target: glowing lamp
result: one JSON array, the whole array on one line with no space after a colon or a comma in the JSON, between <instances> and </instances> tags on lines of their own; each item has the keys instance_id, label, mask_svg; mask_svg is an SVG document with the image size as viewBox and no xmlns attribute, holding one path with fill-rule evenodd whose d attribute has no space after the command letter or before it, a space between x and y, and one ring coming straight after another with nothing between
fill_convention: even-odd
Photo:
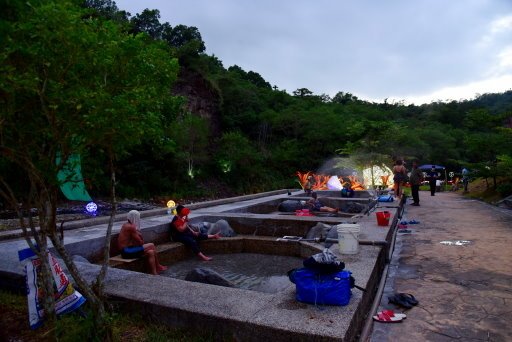
<instances>
[{"instance_id":1,"label":"glowing lamp","mask_svg":"<svg viewBox=\"0 0 512 342\"><path fill-rule=\"evenodd\" d=\"M222 160L220 161L220 165L222 172L227 173L231 171L232 163L233 162Z\"/></svg>"},{"instance_id":2,"label":"glowing lamp","mask_svg":"<svg viewBox=\"0 0 512 342\"><path fill-rule=\"evenodd\" d=\"M166 205L167 205L168 209L168 213L171 214L175 215L177 214L176 209L176 204L173 200L169 200Z\"/></svg>"},{"instance_id":3,"label":"glowing lamp","mask_svg":"<svg viewBox=\"0 0 512 342\"><path fill-rule=\"evenodd\" d=\"M98 208L96 203L93 202L89 202L86 206L86 208L85 206L87 212L91 214L92 214L96 213L97 209Z\"/></svg>"}]
</instances>

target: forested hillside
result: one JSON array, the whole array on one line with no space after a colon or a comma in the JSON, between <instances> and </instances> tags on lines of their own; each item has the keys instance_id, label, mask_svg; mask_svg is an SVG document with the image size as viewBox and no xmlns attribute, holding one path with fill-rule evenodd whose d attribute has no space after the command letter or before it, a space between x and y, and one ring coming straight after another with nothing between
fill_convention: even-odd
<instances>
[{"instance_id":1,"label":"forested hillside","mask_svg":"<svg viewBox=\"0 0 512 342\"><path fill-rule=\"evenodd\" d=\"M457 174L463 166L489 179L492 186L500 186L504 194L512 192L510 180L501 185L497 180L512 173L512 90L502 94L483 94L467 101L435 102L419 106L400 103L373 103L352 95L349 89L342 89L332 98L325 94L314 94L306 88L297 89L290 94L265 81L257 71L247 71L235 65L226 67L217 57L205 53L205 44L198 29L174 23L161 23L158 8L134 14L119 11L114 2L105 0L71 1L66 10L80 15L81 20L99 36L98 41L82 42L91 38L64 25L42 28L46 23L38 7L50 6L55 2L40 0L30 2L10 1L1 17L1 27L2 41L2 80L0 84L2 155L13 153L21 129L35 129L41 140L34 142L41 146L60 129L40 130L51 118L51 108L68 113L60 120L78 120L65 127L74 127L73 136L66 137L65 153L80 153L90 192L95 196L108 196L111 170L115 171L118 195L128 197L145 197L162 195L185 196L213 196L217 193L236 194L299 186L294 175L296 171L336 171L322 167L335 158L339 165L359 169L372 165L391 165L396 158L443 165ZM131 58L130 54L104 48L107 41L124 42L128 39L156 52L152 56L160 63L138 68L134 63L130 71L104 65L100 71L85 71L72 63L87 63L79 59L69 59L69 69L51 74L48 81L58 85L53 98L41 104L44 70L58 63L67 64L64 55L75 56L81 50L99 49L102 56L91 56L91 61ZM47 41L49 45L59 42L59 50L52 56L33 57L26 54L36 41ZM14 185L20 177L13 174L13 158L5 158L0 165L4 179ZM38 82L32 85L18 75L21 69L43 70L37 74ZM22 32L28 19L37 20L39 37L35 38ZM149 88L138 89L130 83L137 77L146 78ZM39 126L25 125L24 120L35 120L40 117ZM114 122L117 129L111 140L106 139ZM107 30L116 31L106 40L100 35ZM129 85L133 91L121 94L119 88ZM108 93L102 85L103 79L111 88ZM30 109L21 102L30 98ZM117 101L107 101L108 96L117 96ZM57 97L57 91L62 91L65 97ZM55 140L55 146L62 146L62 142ZM63 38L70 44L60 44ZM128 135L134 131L133 141ZM14 188L23 189L23 183ZM66 90L71 85L74 92ZM93 126L94 130L82 129Z\"/></svg>"}]
</instances>

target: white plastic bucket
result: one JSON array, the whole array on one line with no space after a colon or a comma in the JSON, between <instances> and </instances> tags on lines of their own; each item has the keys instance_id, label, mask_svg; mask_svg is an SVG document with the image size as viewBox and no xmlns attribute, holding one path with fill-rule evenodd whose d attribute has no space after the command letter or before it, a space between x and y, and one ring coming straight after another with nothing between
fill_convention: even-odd
<instances>
[{"instance_id":1,"label":"white plastic bucket","mask_svg":"<svg viewBox=\"0 0 512 342\"><path fill-rule=\"evenodd\" d=\"M360 231L360 224L337 224L338 242L341 255L342 254L357 254L359 249L359 243L358 238Z\"/></svg>"}]
</instances>

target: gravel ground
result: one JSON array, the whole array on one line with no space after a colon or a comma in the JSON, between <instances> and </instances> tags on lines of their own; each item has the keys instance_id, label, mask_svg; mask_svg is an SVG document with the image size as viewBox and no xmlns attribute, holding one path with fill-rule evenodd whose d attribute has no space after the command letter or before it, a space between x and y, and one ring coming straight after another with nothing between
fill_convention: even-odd
<instances>
[{"instance_id":1,"label":"gravel ground","mask_svg":"<svg viewBox=\"0 0 512 342\"><path fill-rule=\"evenodd\" d=\"M100 216L106 216L110 215L111 209L110 203L103 201L96 201L98 208L96 214L90 214L85 209L85 203L73 201L65 202L59 204L57 211L57 224L64 222L85 219ZM164 205L160 203L144 202L136 200L124 200L117 203L117 212L120 213L127 212L131 210L137 210L142 211L164 207ZM19 219L15 215L14 211L4 210L0 212L0 231L5 231L19 229L21 228ZM35 209L33 212L33 217L36 227L39 221Z\"/></svg>"},{"instance_id":2,"label":"gravel ground","mask_svg":"<svg viewBox=\"0 0 512 342\"><path fill-rule=\"evenodd\" d=\"M101 216L110 216L111 208L109 201L97 200L95 202L98 207L96 214L91 214L86 211L84 202L70 201L63 202L58 204L57 215L57 221L58 225L63 222L78 220ZM164 208L168 199L156 199L147 201L143 201L136 199L123 199L117 203L117 213L123 213L132 210L142 211L160 208ZM19 220L13 210L0 210L0 231L16 230L21 228ZM193 199L176 199L175 202L186 205L187 204L212 200L218 198L195 198ZM38 225L37 211L33 210L35 224Z\"/></svg>"}]
</instances>

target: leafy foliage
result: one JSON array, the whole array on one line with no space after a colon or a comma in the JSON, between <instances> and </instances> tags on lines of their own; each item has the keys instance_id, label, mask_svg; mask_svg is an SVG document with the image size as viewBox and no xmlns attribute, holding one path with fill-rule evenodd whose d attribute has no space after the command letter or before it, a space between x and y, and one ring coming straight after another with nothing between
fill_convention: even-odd
<instances>
[{"instance_id":1,"label":"leafy foliage","mask_svg":"<svg viewBox=\"0 0 512 342\"><path fill-rule=\"evenodd\" d=\"M62 258L76 282L95 309L96 329L103 332L105 310L101 300L101 276L98 277L96 292L84 281L65 249L56 229L56 214L59 184L56 176L72 155L97 152L107 157L107 168L114 175L114 161L125 154L132 146L139 146L146 141L162 141L165 119L175 116L165 111L176 107L177 100L161 89L169 89L178 75L178 61L170 56L165 43L148 40L146 34L128 35L116 22L92 17L70 1L42 1L33 5L27 2L24 6L12 7L12 15L0 22L6 36L0 48L0 152L2 158L0 178L0 196L11 209L16 210L25 233L30 229L33 236L25 240L42 261L43 282L45 290L45 310L52 321L53 307L53 287L48 265L47 237ZM40 229L36 231L30 212L33 208L37 209ZM10 185L13 169L26 187L19 189L19 182ZM107 257L111 228L110 223L105 240ZM105 265L100 273L104 275ZM12 170L4 170L13 166Z\"/></svg>"},{"instance_id":2,"label":"leafy foliage","mask_svg":"<svg viewBox=\"0 0 512 342\"><path fill-rule=\"evenodd\" d=\"M243 183L258 181L263 189L288 185L296 170L316 170L327 160L338 155L352 155L355 163L362 167L374 163L391 165L396 158L441 164L458 173L462 166L470 167L484 177L494 177L507 172L497 164L498 156L510 156L511 139L506 124L512 116L512 91L501 94L483 94L473 100L438 102L417 106L394 102L372 103L361 99L349 92L339 91L332 99L326 94L315 94L305 86L289 94L272 86L256 71L247 71L236 65L225 68L218 56L205 54L205 44L198 29L177 23L161 23L158 9L145 9L142 13L133 15L119 10L111 0L87 0L82 4L95 14L90 18L101 18L106 22L103 27L117 28L119 34L128 31L131 35L120 40L120 45L132 44L131 49L144 51L137 60L128 55L112 55L115 46L105 42L87 41L87 35L74 35L64 30L58 40L81 41L84 46L105 46L103 53L92 48L83 58L70 51L71 60L82 60L81 81L100 86L108 69L107 86L89 93L74 94L75 90L63 84L53 90L66 98L58 109L73 108L89 117L76 120L68 135L74 139L86 130L89 141L94 141L97 147L91 148L83 141L83 152L97 158L85 158L88 175L101 176L97 171L104 159L101 154L109 143L125 146L129 138L130 147L117 156L121 188L123 194L151 196L169 192L185 193L193 188L193 184L210 182L213 176L239 192L251 187ZM192 73L203 78L203 84L183 83L190 93L184 98L165 97L165 86L136 92L126 96L116 94L113 88L126 89L145 80L136 77L137 71L157 77L165 65L144 63L158 50L164 49L163 44L168 47L168 61L178 57L182 78ZM128 128L119 126L121 112L125 121L133 122L142 109L145 120ZM41 55L60 54L73 44L58 47L48 42L49 49ZM96 195L105 194L106 188L98 177L92 184ZM113 129L106 133L96 128L110 125ZM211 131L209 121L215 121L219 128ZM17 54L25 54L33 48L28 45ZM16 17L8 7L3 16ZM36 119L32 122L35 129L44 123ZM66 153L76 148L68 140ZM58 30L58 25L50 20L51 30ZM161 79L161 83L173 84L173 79ZM196 103L208 104L207 113L201 107ZM51 36L50 32L42 30L39 35ZM55 63L65 68L66 60ZM222 171L222 163L230 172ZM158 98L156 102L147 101Z\"/></svg>"}]
</instances>

